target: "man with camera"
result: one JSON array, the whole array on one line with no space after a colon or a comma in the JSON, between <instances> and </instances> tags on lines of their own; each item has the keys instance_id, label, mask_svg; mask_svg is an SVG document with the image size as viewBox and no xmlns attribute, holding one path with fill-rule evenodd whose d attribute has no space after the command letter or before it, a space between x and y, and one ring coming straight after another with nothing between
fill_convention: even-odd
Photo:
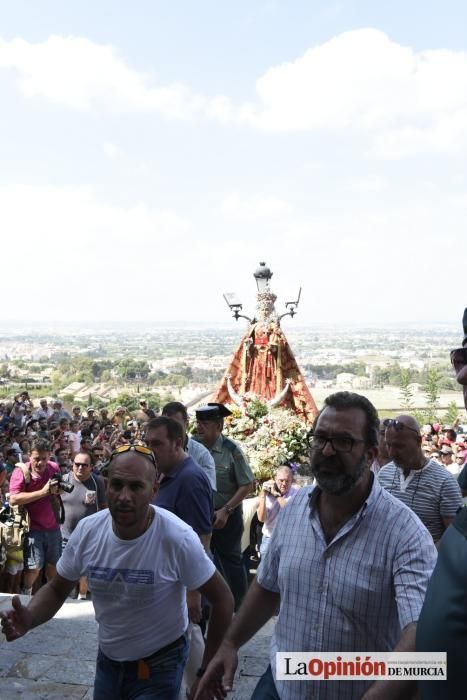
<instances>
[{"instance_id":1,"label":"man with camera","mask_svg":"<svg viewBox=\"0 0 467 700\"><path fill-rule=\"evenodd\" d=\"M257 515L259 522L263 524L262 537L260 549L261 557L264 557L268 547L270 539L280 511L299 489L299 486L293 484L293 473L290 467L284 465L277 470L274 479L264 482L259 498L259 503L257 509Z\"/></svg>"},{"instance_id":2,"label":"man with camera","mask_svg":"<svg viewBox=\"0 0 467 700\"><path fill-rule=\"evenodd\" d=\"M60 556L61 550L61 535L60 528L56 515L56 509L59 490L60 468L55 462L49 461L50 453L50 446L47 441L38 439L33 442L31 449L30 461L15 468L10 479L10 506L23 506L27 512L29 523L29 530L25 538L25 554L24 591L25 595L31 595L33 585L44 566L47 579L52 578L55 574L55 566Z\"/></svg>"}]
</instances>

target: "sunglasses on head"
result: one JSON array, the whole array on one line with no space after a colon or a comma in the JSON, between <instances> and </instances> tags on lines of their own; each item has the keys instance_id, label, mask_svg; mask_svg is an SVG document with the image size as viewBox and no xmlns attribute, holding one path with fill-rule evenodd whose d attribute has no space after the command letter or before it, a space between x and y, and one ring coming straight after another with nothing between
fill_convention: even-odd
<instances>
[{"instance_id":1,"label":"sunglasses on head","mask_svg":"<svg viewBox=\"0 0 467 700\"><path fill-rule=\"evenodd\" d=\"M450 354L451 362L456 372L457 372L465 366L467 365L467 346L461 348L453 349Z\"/></svg>"},{"instance_id":2,"label":"sunglasses on head","mask_svg":"<svg viewBox=\"0 0 467 700\"><path fill-rule=\"evenodd\" d=\"M118 455L124 453L133 451L146 457L151 461L157 470L157 464L153 452L148 448L142 445L136 444L122 444L115 449L112 453L109 462Z\"/></svg>"},{"instance_id":3,"label":"sunglasses on head","mask_svg":"<svg viewBox=\"0 0 467 700\"><path fill-rule=\"evenodd\" d=\"M385 429L390 428L394 429L396 432L400 432L404 430L410 430L418 435L419 435L419 431L404 424L403 422L396 419L388 419L384 419L382 423Z\"/></svg>"}]
</instances>

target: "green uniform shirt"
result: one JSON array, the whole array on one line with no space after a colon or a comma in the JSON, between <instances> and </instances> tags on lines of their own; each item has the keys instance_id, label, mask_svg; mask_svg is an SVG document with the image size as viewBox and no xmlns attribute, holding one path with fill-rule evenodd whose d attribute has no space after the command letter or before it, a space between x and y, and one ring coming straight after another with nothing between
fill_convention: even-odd
<instances>
[{"instance_id":1,"label":"green uniform shirt","mask_svg":"<svg viewBox=\"0 0 467 700\"><path fill-rule=\"evenodd\" d=\"M237 443L221 434L213 445L209 450L214 460L216 468L217 491L214 495L214 505L216 510L225 505L236 492L240 486L248 485L254 481L254 477L250 467L242 451Z\"/></svg>"}]
</instances>

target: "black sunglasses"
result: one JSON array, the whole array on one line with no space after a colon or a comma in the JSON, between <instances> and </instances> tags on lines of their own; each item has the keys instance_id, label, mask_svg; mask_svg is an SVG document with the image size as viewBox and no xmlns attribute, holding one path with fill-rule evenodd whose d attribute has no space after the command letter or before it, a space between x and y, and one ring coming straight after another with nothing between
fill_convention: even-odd
<instances>
[{"instance_id":1,"label":"black sunglasses","mask_svg":"<svg viewBox=\"0 0 467 700\"><path fill-rule=\"evenodd\" d=\"M453 349L450 353L451 362L456 372L457 372L465 366L467 365L467 347L463 347L461 348Z\"/></svg>"},{"instance_id":2,"label":"black sunglasses","mask_svg":"<svg viewBox=\"0 0 467 700\"><path fill-rule=\"evenodd\" d=\"M393 428L396 432L400 432L405 429L410 430L418 435L420 435L419 431L406 425L402 422L396 419L388 419L383 420L382 424L386 428Z\"/></svg>"}]
</instances>

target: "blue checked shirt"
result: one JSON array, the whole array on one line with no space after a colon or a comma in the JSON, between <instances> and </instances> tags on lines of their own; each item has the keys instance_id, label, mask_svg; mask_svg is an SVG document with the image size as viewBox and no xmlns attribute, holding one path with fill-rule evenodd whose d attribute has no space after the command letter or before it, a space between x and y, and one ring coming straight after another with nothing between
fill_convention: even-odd
<instances>
[{"instance_id":1,"label":"blue checked shirt","mask_svg":"<svg viewBox=\"0 0 467 700\"><path fill-rule=\"evenodd\" d=\"M258 570L257 582L265 589L280 593L281 601L279 614L271 642L271 667L275 679L275 656L277 651L358 652L391 651L396 645L405 626L418 620L428 582L436 561L436 550L429 532L411 510L381 487L375 477L370 494L361 508L342 528L328 545L321 526L316 502L320 491L311 487L301 489L280 513L267 553ZM373 681L275 681L280 700L353 700L361 697Z\"/></svg>"}]
</instances>

